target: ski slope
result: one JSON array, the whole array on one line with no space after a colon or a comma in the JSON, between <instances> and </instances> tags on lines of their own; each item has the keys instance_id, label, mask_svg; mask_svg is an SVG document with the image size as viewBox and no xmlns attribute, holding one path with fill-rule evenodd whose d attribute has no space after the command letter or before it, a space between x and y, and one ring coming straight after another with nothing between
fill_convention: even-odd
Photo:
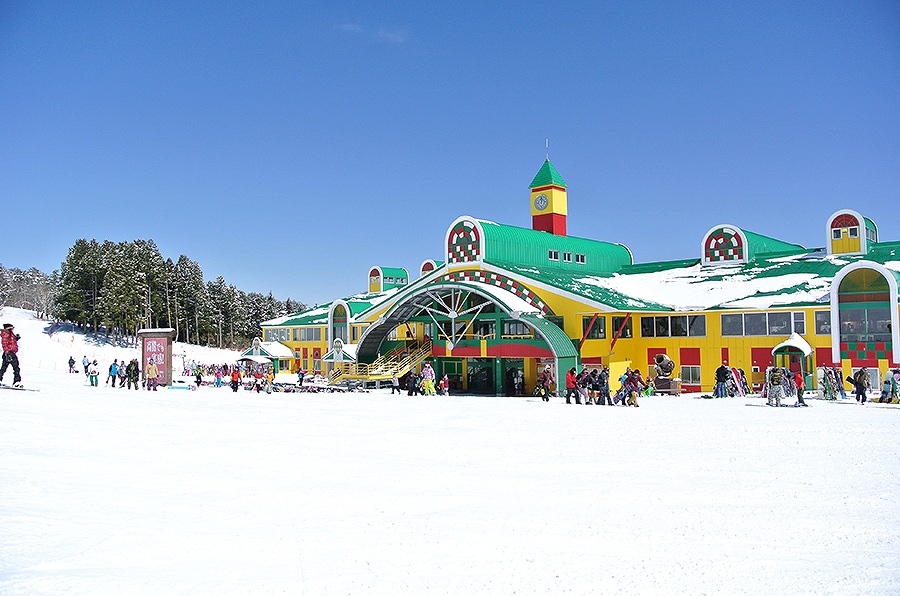
<instances>
[{"instance_id":1,"label":"ski slope","mask_svg":"<svg viewBox=\"0 0 900 596\"><path fill-rule=\"evenodd\" d=\"M564 405L560 399L389 396L388 392L348 394L258 394L203 387L196 391L135 391L87 386L83 375L66 373L67 340L81 358L84 338L50 338L26 313L6 309L0 319L17 325L24 382L40 393L0 390L0 594L825 594L897 594L900 590L900 468L896 446L900 407L810 400L810 408L764 408L757 397L705 400L688 396L643 398L639 408ZM102 364L126 350L90 344ZM224 354L192 353L200 361L220 361Z\"/></svg>"}]
</instances>

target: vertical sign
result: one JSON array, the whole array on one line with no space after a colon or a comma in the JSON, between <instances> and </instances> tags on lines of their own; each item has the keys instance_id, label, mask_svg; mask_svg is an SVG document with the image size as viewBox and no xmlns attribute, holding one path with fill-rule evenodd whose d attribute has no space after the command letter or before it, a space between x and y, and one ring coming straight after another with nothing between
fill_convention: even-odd
<instances>
[{"instance_id":1,"label":"vertical sign","mask_svg":"<svg viewBox=\"0 0 900 596\"><path fill-rule=\"evenodd\" d=\"M168 378L166 372L169 368L169 364L166 360L166 346L167 342L166 338L158 337L145 337L144 340L143 354L145 355L145 361L142 365L142 368L146 368L147 363L151 357L159 370L159 374L157 378L162 379Z\"/></svg>"}]
</instances>

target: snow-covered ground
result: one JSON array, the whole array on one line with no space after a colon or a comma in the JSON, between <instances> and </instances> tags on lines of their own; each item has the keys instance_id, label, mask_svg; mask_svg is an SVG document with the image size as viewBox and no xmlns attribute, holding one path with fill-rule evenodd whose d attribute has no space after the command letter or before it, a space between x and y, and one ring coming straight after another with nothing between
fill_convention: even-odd
<instances>
[{"instance_id":1,"label":"snow-covered ground","mask_svg":"<svg viewBox=\"0 0 900 596\"><path fill-rule=\"evenodd\" d=\"M25 384L41 392L0 391L0 594L675 594L897 594L900 590L900 406L810 400L810 408L767 408L759 398L704 400L687 396L643 398L640 408L580 406L518 398L391 396L385 392L349 394L258 394L203 387L196 391L161 390L156 393L86 386L83 375L66 373L67 348L42 332L47 325L8 308L0 318L17 324ZM121 349L93 345L97 358L133 357Z\"/></svg>"}]
</instances>

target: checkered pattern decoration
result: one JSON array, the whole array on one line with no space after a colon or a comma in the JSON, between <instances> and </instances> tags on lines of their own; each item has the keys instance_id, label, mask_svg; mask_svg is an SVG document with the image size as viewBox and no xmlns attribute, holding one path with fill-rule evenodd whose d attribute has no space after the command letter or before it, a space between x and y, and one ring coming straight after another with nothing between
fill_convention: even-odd
<instances>
[{"instance_id":1,"label":"checkered pattern decoration","mask_svg":"<svg viewBox=\"0 0 900 596\"><path fill-rule=\"evenodd\" d=\"M867 365L874 361L881 360L887 360L891 356L892 350L891 342L840 342L841 359L850 359L852 365Z\"/></svg>"},{"instance_id":2,"label":"checkered pattern decoration","mask_svg":"<svg viewBox=\"0 0 900 596\"><path fill-rule=\"evenodd\" d=\"M517 281L500 274L481 271L457 271L445 275L440 278L440 281L462 282L472 282L490 285L501 288L514 294L518 297L524 300L529 304L539 309L546 314L551 314L549 307L537 296L530 290Z\"/></svg>"},{"instance_id":3,"label":"checkered pattern decoration","mask_svg":"<svg viewBox=\"0 0 900 596\"><path fill-rule=\"evenodd\" d=\"M707 262L740 261L744 260L744 253L745 249L742 243L741 237L735 229L724 227L715 230L708 235L705 244L705 257Z\"/></svg>"},{"instance_id":4,"label":"checkered pattern decoration","mask_svg":"<svg viewBox=\"0 0 900 596\"><path fill-rule=\"evenodd\" d=\"M467 221L459 221L450 234L448 244L448 263L456 263L473 261L479 259L481 251L481 246L478 231L473 222Z\"/></svg>"}]
</instances>

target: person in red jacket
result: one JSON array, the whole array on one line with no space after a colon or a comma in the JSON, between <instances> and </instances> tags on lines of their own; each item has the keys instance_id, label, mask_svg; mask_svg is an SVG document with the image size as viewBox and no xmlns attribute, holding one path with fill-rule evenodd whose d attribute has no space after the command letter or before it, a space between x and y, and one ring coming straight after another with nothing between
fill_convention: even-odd
<instances>
[{"instance_id":1,"label":"person in red jacket","mask_svg":"<svg viewBox=\"0 0 900 596\"><path fill-rule=\"evenodd\" d=\"M237 392L239 386L241 382L241 374L239 369L235 365L232 370L231 377L231 387L233 392Z\"/></svg>"},{"instance_id":2,"label":"person in red jacket","mask_svg":"<svg viewBox=\"0 0 900 596\"><path fill-rule=\"evenodd\" d=\"M571 396L575 396L576 404L581 404L576 381L577 377L575 368L573 367L567 372L565 377L566 391L565 399L567 404L571 404Z\"/></svg>"},{"instance_id":3,"label":"person in red jacket","mask_svg":"<svg viewBox=\"0 0 900 596\"><path fill-rule=\"evenodd\" d=\"M9 323L5 323L0 334L0 343L2 343L2 366L0 366L0 383L8 367L12 365L13 373L13 387L22 387L20 369L17 355L18 347L17 342L20 336L14 333L14 326Z\"/></svg>"}]
</instances>

